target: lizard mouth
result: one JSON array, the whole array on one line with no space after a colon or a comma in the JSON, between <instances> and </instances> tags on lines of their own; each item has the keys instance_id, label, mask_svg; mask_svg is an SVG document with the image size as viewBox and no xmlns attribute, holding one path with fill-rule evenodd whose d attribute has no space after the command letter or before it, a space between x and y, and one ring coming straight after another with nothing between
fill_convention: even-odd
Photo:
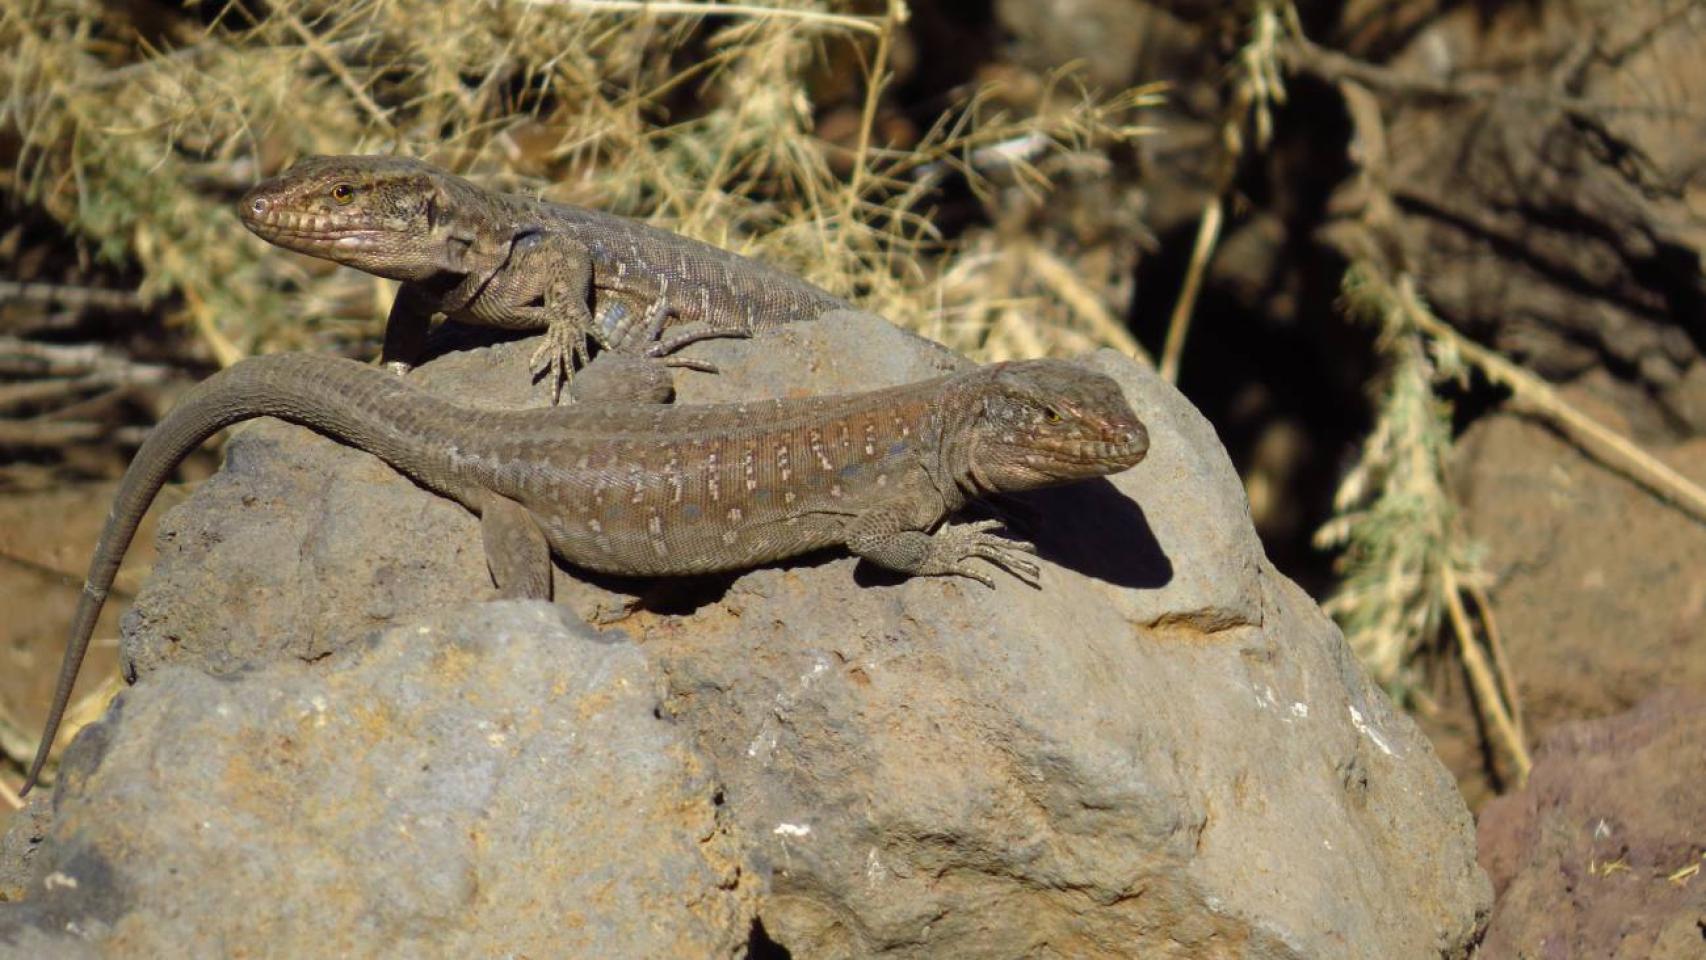
<instances>
[{"instance_id":1,"label":"lizard mouth","mask_svg":"<svg viewBox=\"0 0 1706 960\"><path fill-rule=\"evenodd\" d=\"M249 230L267 241L286 248L306 252L318 252L330 248L353 251L371 249L381 245L389 235L387 231L341 225L329 218L280 212L261 217L245 216L242 221Z\"/></svg>"},{"instance_id":2,"label":"lizard mouth","mask_svg":"<svg viewBox=\"0 0 1706 960\"><path fill-rule=\"evenodd\" d=\"M1140 426L1124 433L1120 440L1037 439L1025 457L1028 466L1046 473L1076 476L1094 476L1121 471L1137 464L1145 458L1149 445L1147 434Z\"/></svg>"},{"instance_id":3,"label":"lizard mouth","mask_svg":"<svg viewBox=\"0 0 1706 960\"><path fill-rule=\"evenodd\" d=\"M366 223L358 226L346 219L321 213L294 211L268 196L252 194L243 198L239 206L240 217L246 228L269 242L291 249L306 252L318 252L331 248L354 251L369 249L379 245L390 233Z\"/></svg>"}]
</instances>

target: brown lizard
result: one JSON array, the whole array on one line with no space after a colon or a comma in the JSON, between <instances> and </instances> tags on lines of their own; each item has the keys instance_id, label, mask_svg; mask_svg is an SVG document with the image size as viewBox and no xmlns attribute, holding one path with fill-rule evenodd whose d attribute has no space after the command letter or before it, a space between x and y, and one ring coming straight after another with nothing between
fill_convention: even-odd
<instances>
[{"instance_id":1,"label":"brown lizard","mask_svg":"<svg viewBox=\"0 0 1706 960\"><path fill-rule=\"evenodd\" d=\"M400 370L418 361L433 314L497 328L545 331L545 341L533 358L558 391L587 360L592 342L609 351L658 361L698 338L734 336L851 307L847 302L781 270L698 241L606 212L491 191L416 159L383 156L322 156L309 158L247 192L238 205L245 227L273 244L402 282L388 319L382 358ZM701 330L661 338L671 313L679 324L701 323ZM664 360L666 364L707 369L691 360Z\"/></svg>"},{"instance_id":2,"label":"brown lizard","mask_svg":"<svg viewBox=\"0 0 1706 960\"><path fill-rule=\"evenodd\" d=\"M42 742L21 792L34 785L47 758L101 607L142 516L176 465L214 432L261 415L282 418L374 455L420 485L459 502L479 517L491 577L505 596L550 599L550 552L576 567L622 575L682 575L746 568L837 545L888 569L915 575L959 575L993 586L993 578L969 562L978 557L1037 586L1040 572L1028 543L991 534L996 520L944 527L941 521L975 498L1117 473L1144 459L1148 434L1112 378L1057 359L1011 362L865 393L713 405L590 404L505 411L475 409L438 398L382 370L336 357L286 354L247 359L217 373L190 391L147 438L121 481L83 589Z\"/></svg>"}]
</instances>

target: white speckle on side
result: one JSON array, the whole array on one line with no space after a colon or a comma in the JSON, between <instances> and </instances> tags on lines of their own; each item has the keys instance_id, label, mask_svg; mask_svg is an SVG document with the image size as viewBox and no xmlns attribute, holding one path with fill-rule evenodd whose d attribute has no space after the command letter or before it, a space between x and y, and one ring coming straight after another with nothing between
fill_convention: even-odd
<instances>
[{"instance_id":1,"label":"white speckle on side","mask_svg":"<svg viewBox=\"0 0 1706 960\"><path fill-rule=\"evenodd\" d=\"M1368 724L1360 712L1353 706L1348 706L1349 714L1354 726L1374 743L1376 747L1389 756L1395 756L1395 753L1378 731Z\"/></svg>"},{"instance_id":2,"label":"white speckle on side","mask_svg":"<svg viewBox=\"0 0 1706 960\"><path fill-rule=\"evenodd\" d=\"M878 487L886 487L888 482L887 474L879 474L876 479L876 483Z\"/></svg>"},{"instance_id":3,"label":"white speckle on side","mask_svg":"<svg viewBox=\"0 0 1706 960\"><path fill-rule=\"evenodd\" d=\"M745 515L739 506L730 508L727 514L728 521L732 523L739 523Z\"/></svg>"},{"instance_id":4,"label":"white speckle on side","mask_svg":"<svg viewBox=\"0 0 1706 960\"><path fill-rule=\"evenodd\" d=\"M803 838L809 836L812 828L808 825L799 824L781 823L772 831L775 835L798 838Z\"/></svg>"},{"instance_id":5,"label":"white speckle on side","mask_svg":"<svg viewBox=\"0 0 1706 960\"><path fill-rule=\"evenodd\" d=\"M873 847L868 851L865 874L868 883L874 884L880 882L886 873L878 855L877 849Z\"/></svg>"},{"instance_id":6,"label":"white speckle on side","mask_svg":"<svg viewBox=\"0 0 1706 960\"><path fill-rule=\"evenodd\" d=\"M788 467L783 467L780 472L780 477L781 481L786 482L791 478L791 471Z\"/></svg>"},{"instance_id":7,"label":"white speckle on side","mask_svg":"<svg viewBox=\"0 0 1706 960\"><path fill-rule=\"evenodd\" d=\"M661 516L654 511L648 518L648 530L654 536L660 536L662 532L662 527Z\"/></svg>"},{"instance_id":8,"label":"white speckle on side","mask_svg":"<svg viewBox=\"0 0 1706 960\"><path fill-rule=\"evenodd\" d=\"M494 732L487 735L487 743L494 748L502 748L507 741L507 735L501 732Z\"/></svg>"},{"instance_id":9,"label":"white speckle on side","mask_svg":"<svg viewBox=\"0 0 1706 960\"><path fill-rule=\"evenodd\" d=\"M49 890L62 889L77 889L79 884L76 878L63 872L55 871L45 877L43 883L45 888Z\"/></svg>"},{"instance_id":10,"label":"white speckle on side","mask_svg":"<svg viewBox=\"0 0 1706 960\"><path fill-rule=\"evenodd\" d=\"M830 489L830 494L832 498L840 498L842 495L842 487L838 484L833 484Z\"/></svg>"},{"instance_id":11,"label":"white speckle on side","mask_svg":"<svg viewBox=\"0 0 1706 960\"><path fill-rule=\"evenodd\" d=\"M722 542L726 545L733 545L737 539L737 533L733 530L726 530L721 536Z\"/></svg>"},{"instance_id":12,"label":"white speckle on side","mask_svg":"<svg viewBox=\"0 0 1706 960\"><path fill-rule=\"evenodd\" d=\"M1309 713L1309 709L1307 704L1300 702L1294 702L1290 707L1290 711L1292 716L1299 719L1307 718Z\"/></svg>"},{"instance_id":13,"label":"white speckle on side","mask_svg":"<svg viewBox=\"0 0 1706 960\"><path fill-rule=\"evenodd\" d=\"M784 501L785 505L791 505L797 498L796 494L791 491L786 491L784 494Z\"/></svg>"},{"instance_id":14,"label":"white speckle on side","mask_svg":"<svg viewBox=\"0 0 1706 960\"><path fill-rule=\"evenodd\" d=\"M667 541L661 538L655 538L650 541L656 556L661 557L667 557L669 552Z\"/></svg>"},{"instance_id":15,"label":"white speckle on side","mask_svg":"<svg viewBox=\"0 0 1706 960\"><path fill-rule=\"evenodd\" d=\"M603 533L602 525L598 519L589 519L587 522L589 530L595 534Z\"/></svg>"}]
</instances>

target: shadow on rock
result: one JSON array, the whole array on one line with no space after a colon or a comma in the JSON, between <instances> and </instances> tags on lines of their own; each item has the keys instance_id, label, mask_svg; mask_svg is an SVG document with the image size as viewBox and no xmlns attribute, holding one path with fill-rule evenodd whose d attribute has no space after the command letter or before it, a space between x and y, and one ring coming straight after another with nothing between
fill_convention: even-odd
<instances>
[{"instance_id":1,"label":"shadow on rock","mask_svg":"<svg viewBox=\"0 0 1706 960\"><path fill-rule=\"evenodd\" d=\"M1016 512L1003 506L1003 513L1017 531L1033 541L1044 558L1087 576L1121 587L1152 590L1164 587L1173 580L1174 568L1160 545L1140 505L1105 479L1095 479L1065 487L1031 492L1011 498L1019 508Z\"/></svg>"}]
</instances>

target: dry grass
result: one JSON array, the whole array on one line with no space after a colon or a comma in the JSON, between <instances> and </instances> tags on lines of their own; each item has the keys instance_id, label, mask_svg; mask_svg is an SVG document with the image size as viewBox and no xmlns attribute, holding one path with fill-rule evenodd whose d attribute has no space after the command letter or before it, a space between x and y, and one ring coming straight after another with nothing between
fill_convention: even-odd
<instances>
[{"instance_id":1,"label":"dry grass","mask_svg":"<svg viewBox=\"0 0 1706 960\"><path fill-rule=\"evenodd\" d=\"M1454 658L1462 661L1486 727L1510 764L1509 779L1520 786L1531 766L1513 679L1504 661L1476 547L1464 536L1446 480L1452 444L1451 410L1435 388L1439 382L1464 378L1468 372L1455 341L1434 336L1422 318L1437 323L1407 277L1392 284L1369 265L1357 264L1347 272L1342 297L1347 315L1379 328L1378 348L1386 360L1386 376L1379 388L1375 426L1335 496L1336 516L1317 533L1317 545L1341 550L1337 565L1342 580L1324 607L1339 620L1354 651L1378 680L1403 702L1421 691L1424 668Z\"/></svg>"},{"instance_id":2,"label":"dry grass","mask_svg":"<svg viewBox=\"0 0 1706 960\"><path fill-rule=\"evenodd\" d=\"M1000 227L1039 205L1059 171L1081 173L1107 144L1138 136L1152 89L1094 97L1066 74L1046 78L1038 93L982 89L904 149L879 142L874 133L892 39L907 11L897 2L871 17L796 2L715 9L692 3L646 5L576 2L439 3L432 0L281 1L256 14L234 3L206 23L152 4L17 0L0 8L0 46L13 54L0 82L0 128L16 131L8 189L40 205L103 255L141 264L144 297L166 297L219 361L282 348L370 353L390 296L383 282L282 255L244 233L227 207L243 188L298 155L394 151L428 157L493 185L629 214L773 262L975 356L1017 356L1109 345L1135 353L1101 276L1085 282L1064 248L1002 246ZM964 178L987 208L987 222L945 245L928 219L937 188L947 178ZM814 133L817 87L850 90L860 118L856 136L831 144Z\"/></svg>"}]
</instances>

